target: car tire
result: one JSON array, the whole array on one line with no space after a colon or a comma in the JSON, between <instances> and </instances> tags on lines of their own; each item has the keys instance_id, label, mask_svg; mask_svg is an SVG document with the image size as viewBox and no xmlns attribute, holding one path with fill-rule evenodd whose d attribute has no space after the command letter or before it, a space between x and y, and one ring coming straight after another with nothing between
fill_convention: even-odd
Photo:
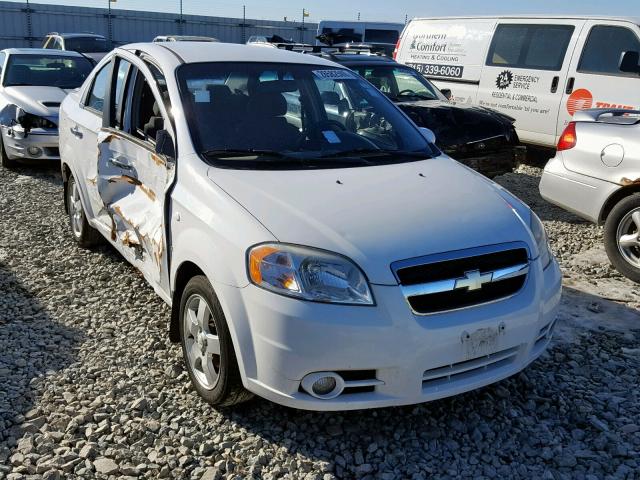
<instances>
[{"instance_id":1,"label":"car tire","mask_svg":"<svg viewBox=\"0 0 640 480\"><path fill-rule=\"evenodd\" d=\"M623 199L614 207L606 219L604 231L604 243L607 254L614 267L624 276L640 284L640 194L634 194Z\"/></svg>"},{"instance_id":2,"label":"car tire","mask_svg":"<svg viewBox=\"0 0 640 480\"><path fill-rule=\"evenodd\" d=\"M229 407L248 400L254 396L244 388L226 319L214 290L205 276L195 276L188 282L181 296L180 313L179 319L183 357L192 384L199 395L209 404L219 407Z\"/></svg>"},{"instance_id":3,"label":"car tire","mask_svg":"<svg viewBox=\"0 0 640 480\"><path fill-rule=\"evenodd\" d=\"M80 190L72 174L69 178L66 190L67 198L67 206L70 226L72 234L77 243L83 248L90 248L102 242L102 235L88 223L81 199L80 194Z\"/></svg>"},{"instance_id":4,"label":"car tire","mask_svg":"<svg viewBox=\"0 0 640 480\"><path fill-rule=\"evenodd\" d=\"M15 169L18 165L17 161L10 159L7 154L2 140L2 135L0 132L0 163L3 168L10 169Z\"/></svg>"}]
</instances>

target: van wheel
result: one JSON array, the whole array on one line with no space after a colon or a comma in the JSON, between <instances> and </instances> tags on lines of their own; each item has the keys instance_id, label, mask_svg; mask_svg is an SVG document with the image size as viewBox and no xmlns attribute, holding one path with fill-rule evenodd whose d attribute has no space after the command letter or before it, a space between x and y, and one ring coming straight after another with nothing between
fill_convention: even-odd
<instances>
[{"instance_id":1,"label":"van wheel","mask_svg":"<svg viewBox=\"0 0 640 480\"><path fill-rule=\"evenodd\" d=\"M2 140L2 134L0 131L0 163L3 168L10 169L16 168L18 165L17 161L10 159L7 154Z\"/></svg>"},{"instance_id":2,"label":"van wheel","mask_svg":"<svg viewBox=\"0 0 640 480\"><path fill-rule=\"evenodd\" d=\"M99 232L89 225L82 204L79 188L72 174L69 178L67 188L67 201L69 220L73 236L79 245L84 248L90 248L100 243L102 238Z\"/></svg>"},{"instance_id":3,"label":"van wheel","mask_svg":"<svg viewBox=\"0 0 640 480\"><path fill-rule=\"evenodd\" d=\"M195 276L188 282L182 295L180 307L181 342L184 360L192 383L199 395L211 405L223 407L230 406L249 400L253 395L243 387L235 353L224 314L212 286L204 276Z\"/></svg>"},{"instance_id":4,"label":"van wheel","mask_svg":"<svg viewBox=\"0 0 640 480\"><path fill-rule=\"evenodd\" d=\"M621 274L634 281L640 283L640 194L634 194L620 201L609 214L605 223L604 238L605 247L610 261Z\"/></svg>"}]
</instances>

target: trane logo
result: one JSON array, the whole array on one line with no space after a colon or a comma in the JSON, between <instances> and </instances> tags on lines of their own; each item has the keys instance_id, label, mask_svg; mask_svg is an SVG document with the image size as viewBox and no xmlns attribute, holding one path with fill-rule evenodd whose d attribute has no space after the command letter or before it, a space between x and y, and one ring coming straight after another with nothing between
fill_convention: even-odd
<instances>
[{"instance_id":1,"label":"trane logo","mask_svg":"<svg viewBox=\"0 0 640 480\"><path fill-rule=\"evenodd\" d=\"M586 89L578 89L573 92L570 96L567 102L567 111L572 117L577 111L591 108L593 104L593 97L590 91Z\"/></svg>"}]
</instances>

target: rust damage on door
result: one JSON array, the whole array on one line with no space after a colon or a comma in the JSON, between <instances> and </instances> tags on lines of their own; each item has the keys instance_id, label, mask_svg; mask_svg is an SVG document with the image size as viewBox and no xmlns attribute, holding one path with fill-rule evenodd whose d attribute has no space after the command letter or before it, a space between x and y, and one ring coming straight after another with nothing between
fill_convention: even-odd
<instances>
[{"instance_id":1,"label":"rust damage on door","mask_svg":"<svg viewBox=\"0 0 640 480\"><path fill-rule=\"evenodd\" d=\"M103 213L107 215L111 222L111 240L125 247L123 254L133 260L135 265L155 278L162 269L165 252L163 228L164 230L163 192L172 169L163 158L127 138L111 133L103 132L105 139L98 142L97 191L103 206ZM124 168L112 159L115 158L127 164Z\"/></svg>"}]
</instances>

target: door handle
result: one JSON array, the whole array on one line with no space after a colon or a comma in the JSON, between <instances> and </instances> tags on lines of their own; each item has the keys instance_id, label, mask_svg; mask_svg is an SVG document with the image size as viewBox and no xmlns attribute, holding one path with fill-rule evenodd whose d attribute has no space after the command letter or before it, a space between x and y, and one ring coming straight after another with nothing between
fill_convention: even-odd
<instances>
[{"instance_id":1,"label":"door handle","mask_svg":"<svg viewBox=\"0 0 640 480\"><path fill-rule=\"evenodd\" d=\"M559 76L554 76L552 80L551 87L550 91L552 92L550 93L556 93L558 88L559 80Z\"/></svg>"},{"instance_id":2,"label":"door handle","mask_svg":"<svg viewBox=\"0 0 640 480\"><path fill-rule=\"evenodd\" d=\"M132 166L125 161L122 160L122 157L110 157L109 160L109 164L110 162L113 166L126 170L132 170L133 168Z\"/></svg>"},{"instance_id":3,"label":"door handle","mask_svg":"<svg viewBox=\"0 0 640 480\"><path fill-rule=\"evenodd\" d=\"M565 93L567 94L571 94L573 91L575 81L575 77L570 77L568 80L566 87Z\"/></svg>"},{"instance_id":4,"label":"door handle","mask_svg":"<svg viewBox=\"0 0 640 480\"><path fill-rule=\"evenodd\" d=\"M75 136L79 138L81 138L84 136L78 127L79 126L75 126L70 128L70 132Z\"/></svg>"}]
</instances>

